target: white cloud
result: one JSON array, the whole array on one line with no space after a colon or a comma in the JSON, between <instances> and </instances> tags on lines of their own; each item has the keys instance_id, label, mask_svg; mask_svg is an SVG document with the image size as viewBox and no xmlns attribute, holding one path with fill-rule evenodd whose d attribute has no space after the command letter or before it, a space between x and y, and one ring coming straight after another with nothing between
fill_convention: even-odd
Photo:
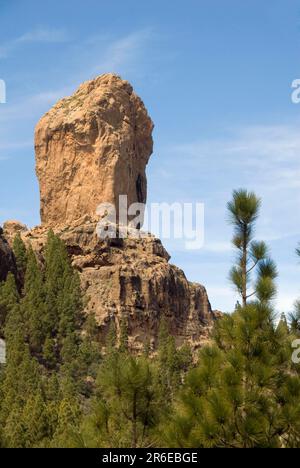
<instances>
[{"instance_id":1,"label":"white cloud","mask_svg":"<svg viewBox=\"0 0 300 468\"><path fill-rule=\"evenodd\" d=\"M294 162L299 159L300 139L299 126L295 125L277 126L252 126L233 129L229 132L227 137L222 137L211 140L204 140L180 145L176 145L169 149L181 153L185 153L188 159L188 163L193 164L201 158L212 156L218 159L226 157L226 161L232 164L240 164L262 170L269 167L270 163L279 163Z\"/></svg>"},{"instance_id":2,"label":"white cloud","mask_svg":"<svg viewBox=\"0 0 300 468\"><path fill-rule=\"evenodd\" d=\"M8 57L12 53L18 48L24 44L37 43L58 43L65 42L69 40L67 33L61 29L38 28L34 30L27 32L20 36L15 38L8 42L0 46L0 59Z\"/></svg>"},{"instance_id":3,"label":"white cloud","mask_svg":"<svg viewBox=\"0 0 300 468\"><path fill-rule=\"evenodd\" d=\"M14 43L43 42L54 43L65 42L69 40L69 38L65 30L59 29L46 29L40 28L33 31L24 34L18 38L14 40Z\"/></svg>"},{"instance_id":4,"label":"white cloud","mask_svg":"<svg viewBox=\"0 0 300 468\"><path fill-rule=\"evenodd\" d=\"M11 104L7 103L6 105L2 106L0 116L0 122L4 124L4 123L15 122L19 120L23 120L24 118L37 117L41 116L41 113L44 112L59 99L65 96L69 88L62 88L52 91L47 91L25 96L17 103Z\"/></svg>"},{"instance_id":5,"label":"white cloud","mask_svg":"<svg viewBox=\"0 0 300 468\"><path fill-rule=\"evenodd\" d=\"M107 37L105 39L107 45L103 50L103 45L104 37L95 38L89 43L96 47L100 47L101 51L101 58L99 62L92 66L91 74L107 72L119 72L120 68L129 67L136 63L138 59L142 54L148 41L152 40L154 36L153 30L148 28L133 32L125 36L109 41Z\"/></svg>"},{"instance_id":6,"label":"white cloud","mask_svg":"<svg viewBox=\"0 0 300 468\"><path fill-rule=\"evenodd\" d=\"M185 197L188 192L195 202L198 198L205 203L205 235L207 242L197 258L196 265L192 268L189 260L182 261L182 268L195 280L201 275L202 281L207 287L213 306L230 311L234 307L235 296L228 282L228 272L234 260L234 251L230 244L232 229L226 222L226 202L230 199L233 188L244 187L255 191L262 199L262 211L257 223L256 237L270 243L271 253L277 263L280 275L278 283L278 296L276 300L276 311L290 311L299 291L297 262L294 252L300 233L300 220L298 215L300 206L300 142L299 121L284 125L266 125L229 128L211 138L173 145L159 150L163 155L160 171L166 171L169 178L180 182L173 186L168 184L168 196Z\"/></svg>"},{"instance_id":7,"label":"white cloud","mask_svg":"<svg viewBox=\"0 0 300 468\"><path fill-rule=\"evenodd\" d=\"M33 141L27 140L25 141L7 142L1 142L0 145L0 151L7 150L15 150L27 148L33 146Z\"/></svg>"},{"instance_id":8,"label":"white cloud","mask_svg":"<svg viewBox=\"0 0 300 468\"><path fill-rule=\"evenodd\" d=\"M147 41L151 39L152 35L152 30L149 28L134 32L120 38L108 41L108 38L96 38L92 39L90 44L101 49L98 53L100 59L97 64L91 63L89 67L89 74L91 78L96 74L100 74L104 72L118 72L121 68L125 68L139 62L139 57L145 49ZM1 107L0 122L8 122L36 116L38 117L58 100L75 91L80 82L87 79L86 70L81 78L81 63L76 78L76 82L73 81L73 76L71 83L65 87L25 96L18 103L10 104ZM62 31L48 30L39 30L24 35L15 41L22 42L45 41L52 42L61 40L65 37ZM96 54L94 52L93 59ZM70 81L70 77L67 81Z\"/></svg>"},{"instance_id":9,"label":"white cloud","mask_svg":"<svg viewBox=\"0 0 300 468\"><path fill-rule=\"evenodd\" d=\"M280 312L285 312L285 313L293 311L296 298L293 294L288 294L279 292L276 302L277 306L277 310Z\"/></svg>"},{"instance_id":10,"label":"white cloud","mask_svg":"<svg viewBox=\"0 0 300 468\"><path fill-rule=\"evenodd\" d=\"M197 177L197 186L203 187L203 192L199 191L200 196L204 198L212 216L217 220L222 209L223 220L225 215L226 203L231 194L233 188L245 187L256 191L263 200L263 215L260 219L259 224L262 232L271 238L280 238L284 236L290 236L300 232L300 220L294 213L299 212L300 200L300 135L298 121L290 125L265 125L231 129L223 134L211 140L203 140L185 144L179 144L166 149L167 154L172 155L172 170L174 174L183 173L183 165L191 180Z\"/></svg>"},{"instance_id":11,"label":"white cloud","mask_svg":"<svg viewBox=\"0 0 300 468\"><path fill-rule=\"evenodd\" d=\"M202 249L207 252L218 253L232 252L233 251L233 247L230 242L227 242L217 241L215 242L211 242L205 243Z\"/></svg>"}]
</instances>

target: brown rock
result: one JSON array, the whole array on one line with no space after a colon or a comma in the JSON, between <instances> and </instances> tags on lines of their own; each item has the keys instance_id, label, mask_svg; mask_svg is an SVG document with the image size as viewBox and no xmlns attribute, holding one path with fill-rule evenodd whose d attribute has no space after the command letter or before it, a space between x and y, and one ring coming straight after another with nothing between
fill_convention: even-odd
<instances>
[{"instance_id":1,"label":"brown rock","mask_svg":"<svg viewBox=\"0 0 300 468\"><path fill-rule=\"evenodd\" d=\"M165 317L178 345L188 342L196 348L207 339L211 327L215 319L204 287L187 281L184 272L169 263L170 257L159 240L150 235L139 239L135 238L100 240L96 233L97 220L95 216L97 206L102 202L117 204L119 195L127 194L129 204L146 201L146 182L145 169L152 150L152 135L153 125L142 102L134 93L129 83L114 75L105 75L83 84L73 96L57 103L38 123L35 136L37 173L40 184L42 225L30 231L26 231L26 227L16 222L5 223L5 234L11 241L19 231L26 244L31 246L42 262L49 226L65 241L73 266L79 271L86 304L86 314L94 313L99 325L101 337L105 337L111 322L115 321L118 331L122 321L127 320L130 348L139 352L148 341L156 349L160 320ZM7 265L4 269L4 276L8 270ZM118 226L119 231L125 227Z\"/></svg>"},{"instance_id":2,"label":"brown rock","mask_svg":"<svg viewBox=\"0 0 300 468\"><path fill-rule=\"evenodd\" d=\"M141 100L134 92L130 84L114 74L107 74L82 84L73 96L61 100L41 119L36 128L35 137L36 161L36 170L40 185L41 201L41 222L53 226L67 224L84 216L95 216L97 206L101 203L112 203L117 206L119 195L127 194L129 205L135 202L146 202L147 188L145 169L153 149L152 131L153 124Z\"/></svg>"},{"instance_id":3,"label":"brown rock","mask_svg":"<svg viewBox=\"0 0 300 468\"><path fill-rule=\"evenodd\" d=\"M101 335L105 336L112 320L114 320L118 330L123 319L128 322L130 348L136 351L141 351L148 339L155 350L157 342L159 324L163 317L167 320L171 334L175 337L178 345L189 342L195 349L206 340L214 318L205 288L198 284L188 282L183 272L169 263L170 257L159 240L151 236L137 240L133 239L99 240L96 234L96 223L81 224L75 224L54 230L66 243L73 265L80 273L82 288L87 301L86 314L94 313L100 327ZM47 228L40 227L21 235L25 242L31 245L41 258L47 236Z\"/></svg>"},{"instance_id":4,"label":"brown rock","mask_svg":"<svg viewBox=\"0 0 300 468\"><path fill-rule=\"evenodd\" d=\"M20 233L28 231L28 230L27 226L22 223L18 221L10 220L11 221L6 221L3 226L3 232L5 237L9 243L11 246L17 234Z\"/></svg>"}]
</instances>

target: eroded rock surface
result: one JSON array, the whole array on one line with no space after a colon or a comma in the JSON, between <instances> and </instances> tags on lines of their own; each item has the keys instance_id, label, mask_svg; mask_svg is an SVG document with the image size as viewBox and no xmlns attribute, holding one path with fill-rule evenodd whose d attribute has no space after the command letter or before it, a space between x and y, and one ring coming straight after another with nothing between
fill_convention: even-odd
<instances>
[{"instance_id":1,"label":"eroded rock surface","mask_svg":"<svg viewBox=\"0 0 300 468\"><path fill-rule=\"evenodd\" d=\"M82 84L73 96L61 100L41 119L36 128L35 136L36 170L40 185L42 223L50 225L67 224L86 215L94 216L99 203L112 203L118 208L118 195L128 195L128 205L137 202L146 203L147 187L145 169L153 149L152 131L153 125L142 101L134 92L130 84L114 74L107 74Z\"/></svg>"},{"instance_id":2,"label":"eroded rock surface","mask_svg":"<svg viewBox=\"0 0 300 468\"><path fill-rule=\"evenodd\" d=\"M13 242L17 234L20 233L28 231L28 227L22 223L18 221L14 220L8 220L10 221L6 221L3 225L3 233L5 238L12 247L13 243Z\"/></svg>"},{"instance_id":3,"label":"eroded rock surface","mask_svg":"<svg viewBox=\"0 0 300 468\"><path fill-rule=\"evenodd\" d=\"M29 231L22 223L11 221L4 224L5 237L11 244L18 231L28 246L32 247L42 263L49 227L65 241L73 266L79 271L83 290L86 300L86 314L94 313L99 325L100 335L104 337L114 320L119 331L122 320L127 322L131 349L140 351L149 340L154 351L157 344L159 324L163 318L168 322L170 331L178 345L188 342L195 349L207 339L216 315L212 312L205 288L201 285L188 282L182 270L169 263L170 257L159 240L154 237L100 240L96 233L96 208L101 202L117 204L119 195L128 195L128 204L146 201L147 191L145 169L153 148L152 134L153 124L140 98L136 96L129 83L110 73L83 84L74 95L57 103L38 123L35 135L36 167L40 185L42 225ZM13 257L8 243L0 235L0 279L4 279L13 265Z\"/></svg>"},{"instance_id":4,"label":"eroded rock surface","mask_svg":"<svg viewBox=\"0 0 300 468\"><path fill-rule=\"evenodd\" d=\"M100 333L105 336L113 319L118 329L122 320L127 321L130 345L133 350L140 351L149 339L153 350L156 346L160 321L164 317L169 325L170 332L176 339L178 345L188 342L195 348L205 341L215 318L210 305L205 288L201 285L188 282L182 270L169 263L170 257L159 240L152 236L138 240L130 238L126 239L100 240L96 233L96 225L93 221L59 228L54 230L66 243L74 267L80 272L81 284L87 300L86 313L94 313L100 328ZM47 229L40 227L22 234L24 241L32 246L42 260L44 246L47 236Z\"/></svg>"}]
</instances>

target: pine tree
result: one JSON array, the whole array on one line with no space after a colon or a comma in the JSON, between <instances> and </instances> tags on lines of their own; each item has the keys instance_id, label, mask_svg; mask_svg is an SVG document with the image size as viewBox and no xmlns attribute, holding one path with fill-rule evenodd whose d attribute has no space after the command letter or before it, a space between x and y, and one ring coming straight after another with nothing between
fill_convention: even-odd
<instances>
[{"instance_id":1,"label":"pine tree","mask_svg":"<svg viewBox=\"0 0 300 468\"><path fill-rule=\"evenodd\" d=\"M24 292L24 296L21 302L23 317L24 315L26 333L30 346L32 352L38 355L42 353L43 347L48 331L44 321L46 312L45 305L45 293L42 273L39 267L35 254L32 249L29 249L27 261L27 267L25 277Z\"/></svg>"},{"instance_id":2,"label":"pine tree","mask_svg":"<svg viewBox=\"0 0 300 468\"><path fill-rule=\"evenodd\" d=\"M280 319L280 320L277 327L278 332L284 334L282 335L287 334L287 336L290 332L286 317L285 313L282 313Z\"/></svg>"},{"instance_id":3,"label":"pine tree","mask_svg":"<svg viewBox=\"0 0 300 468\"><path fill-rule=\"evenodd\" d=\"M289 320L291 329L293 333L297 336L299 336L300 334L300 300L297 300L295 303L294 307L294 311L289 314Z\"/></svg>"},{"instance_id":4,"label":"pine tree","mask_svg":"<svg viewBox=\"0 0 300 468\"><path fill-rule=\"evenodd\" d=\"M158 337L158 354L157 358L158 362L159 378L158 384L162 392L162 397L163 399L167 397L172 396L176 393L181 381L181 359L175 344L175 339L170 334L168 325L165 319L162 319L160 323Z\"/></svg>"},{"instance_id":5,"label":"pine tree","mask_svg":"<svg viewBox=\"0 0 300 468\"><path fill-rule=\"evenodd\" d=\"M7 362L1 379L0 426L2 427L1 444L6 447L47 447L59 436L59 444L62 444L61 418L60 405L62 401L68 401L70 406L78 407L86 368L79 357L82 340L80 333L82 322L82 303L79 277L71 267L65 245L50 231L46 248L45 270L38 262L33 250L29 249L26 255L26 268L23 293L20 301L13 276L9 276L5 284L1 285L0 299L7 356ZM21 252L22 247L18 239L16 244Z\"/></svg>"},{"instance_id":6,"label":"pine tree","mask_svg":"<svg viewBox=\"0 0 300 468\"><path fill-rule=\"evenodd\" d=\"M13 246L13 251L15 256L17 267L18 272L23 282L24 280L27 264L27 252L26 247L21 237L20 233L17 233L17 234L14 239Z\"/></svg>"},{"instance_id":7,"label":"pine tree","mask_svg":"<svg viewBox=\"0 0 300 468\"><path fill-rule=\"evenodd\" d=\"M26 437L25 440L25 446L28 448L41 448L46 447L49 443L49 424L46 404L45 403L41 392L39 392L35 395L31 396L29 395L23 410L22 415L22 423L25 430Z\"/></svg>"},{"instance_id":8,"label":"pine tree","mask_svg":"<svg viewBox=\"0 0 300 468\"><path fill-rule=\"evenodd\" d=\"M6 319L9 313L12 309L18 305L19 301L19 295L17 290L15 278L13 274L9 273L7 277L6 282L0 284L0 336L3 336Z\"/></svg>"},{"instance_id":9,"label":"pine tree","mask_svg":"<svg viewBox=\"0 0 300 468\"><path fill-rule=\"evenodd\" d=\"M58 407L57 416L57 423L55 431L51 443L51 447L58 448L78 448L82 446L81 437L79 429L81 417L81 413L80 408L76 399L68 399L64 398L60 403Z\"/></svg>"},{"instance_id":10,"label":"pine tree","mask_svg":"<svg viewBox=\"0 0 300 468\"><path fill-rule=\"evenodd\" d=\"M5 370L1 385L2 401L1 400L0 422L3 429L5 447L17 447L24 448L29 446L33 442L29 438L28 428L24 420L24 411L29 398L41 397L41 373L39 365L36 360L32 357L25 337L24 328L24 321L22 313L21 306L18 304L9 311L5 327L6 353L6 363ZM37 423L32 418L32 424Z\"/></svg>"},{"instance_id":11,"label":"pine tree","mask_svg":"<svg viewBox=\"0 0 300 468\"><path fill-rule=\"evenodd\" d=\"M252 192L248 192L243 189L233 191L233 198L227 205L230 217L229 218L230 222L234 227L235 234L232 243L238 251L237 264L231 269L230 278L240 296L241 294L243 307L247 304L248 299L255 296L262 300L271 295L274 295L275 291L273 282L277 275L276 267L273 261L269 258L267 246L264 242L253 241L255 225L261 205L261 200ZM257 270L257 277L253 285L253 289L249 291L252 273Z\"/></svg>"},{"instance_id":12,"label":"pine tree","mask_svg":"<svg viewBox=\"0 0 300 468\"><path fill-rule=\"evenodd\" d=\"M175 409L175 415L165 429L166 438L163 442L175 447L224 447L228 448L279 447L300 447L300 381L291 361L291 336L281 327L276 326L273 308L268 304L257 301L240 308L231 315L225 315L217 324L213 344L205 347L200 352L199 365L188 374L183 392L179 396Z\"/></svg>"},{"instance_id":13,"label":"pine tree","mask_svg":"<svg viewBox=\"0 0 300 468\"><path fill-rule=\"evenodd\" d=\"M300 300L297 300L294 305L294 311L289 314L289 320L292 332L297 336L295 337L299 337L300 333ZM297 249L296 248L296 253L300 258L300 242L299 245Z\"/></svg>"},{"instance_id":14,"label":"pine tree","mask_svg":"<svg viewBox=\"0 0 300 468\"><path fill-rule=\"evenodd\" d=\"M107 356L101 367L97 381L97 397L94 401L91 414L85 420L82 431L83 438L86 446L97 447L146 447L153 443L153 431L156 426L160 407L155 388L155 370L149 361L142 357L137 358L116 350L113 355Z\"/></svg>"},{"instance_id":15,"label":"pine tree","mask_svg":"<svg viewBox=\"0 0 300 468\"><path fill-rule=\"evenodd\" d=\"M115 351L117 343L117 335L115 322L116 321L112 320L109 326L108 332L106 338L106 345L107 353L110 354L110 353Z\"/></svg>"},{"instance_id":16,"label":"pine tree","mask_svg":"<svg viewBox=\"0 0 300 468\"><path fill-rule=\"evenodd\" d=\"M119 348L121 352L127 352L128 350L128 326L127 321L124 317L121 321L120 326L120 331Z\"/></svg>"},{"instance_id":17,"label":"pine tree","mask_svg":"<svg viewBox=\"0 0 300 468\"><path fill-rule=\"evenodd\" d=\"M55 341L51 336L47 336L43 346L43 359L47 368L50 369L54 369L57 365L57 361L56 346Z\"/></svg>"}]
</instances>

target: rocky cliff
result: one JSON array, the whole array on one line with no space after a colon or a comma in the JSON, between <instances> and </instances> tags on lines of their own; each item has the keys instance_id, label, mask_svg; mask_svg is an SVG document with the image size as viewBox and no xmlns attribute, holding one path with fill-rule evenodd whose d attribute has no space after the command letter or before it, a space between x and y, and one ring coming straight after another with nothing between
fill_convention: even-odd
<instances>
[{"instance_id":1,"label":"rocky cliff","mask_svg":"<svg viewBox=\"0 0 300 468\"><path fill-rule=\"evenodd\" d=\"M120 239L100 240L96 233L96 223L87 220L83 223L74 223L63 228L54 228L54 232L65 241L74 267L80 272L81 284L86 300L86 314L94 313L98 323L100 333L104 338L113 319L118 330L122 321L126 321L128 326L130 347L137 351L142 349L149 339L153 350L156 347L159 323L163 317L169 324L170 333L175 336L178 345L188 342L194 347L198 347L207 337L214 318L205 288L200 285L188 282L183 272L169 262L170 257L159 240L153 236L142 239ZM21 234L26 244L31 245L42 262L44 245L47 237L48 229L42 226Z\"/></svg>"},{"instance_id":2,"label":"rocky cliff","mask_svg":"<svg viewBox=\"0 0 300 468\"><path fill-rule=\"evenodd\" d=\"M215 319L204 286L188 282L183 272L169 263L170 257L159 240L154 237L101 240L97 234L97 220L95 216L97 205L102 202L115 204L119 195L128 194L128 203L146 201L146 180L145 169L152 150L152 136L153 125L142 102L136 95L129 84L114 75L104 75L82 85L74 95L59 102L41 119L36 128L36 162L41 194L41 209L42 225L29 231L22 223L9 222L4 225L5 236L11 242L18 231L27 245L31 245L41 261L49 227L65 241L74 267L79 271L83 290L86 300L86 314L94 313L98 323L100 335L105 336L111 322L115 321L118 330L122 321L128 322L130 348L138 351L142 349L146 341L150 340L153 350L156 346L159 323L163 317L169 324L170 333L175 337L178 345L188 342L194 347L198 347L208 336L209 331Z\"/></svg>"},{"instance_id":3,"label":"rocky cliff","mask_svg":"<svg viewBox=\"0 0 300 468\"><path fill-rule=\"evenodd\" d=\"M117 206L119 195L127 195L129 205L136 202L145 203L147 191L145 169L153 149L152 131L154 126L141 100L134 92L129 83L112 74L107 74L82 84L74 95L58 102L38 123L35 134L36 170L40 185L41 203L41 222L49 225L68 224L86 215L94 216L99 203L111 203Z\"/></svg>"}]
</instances>

